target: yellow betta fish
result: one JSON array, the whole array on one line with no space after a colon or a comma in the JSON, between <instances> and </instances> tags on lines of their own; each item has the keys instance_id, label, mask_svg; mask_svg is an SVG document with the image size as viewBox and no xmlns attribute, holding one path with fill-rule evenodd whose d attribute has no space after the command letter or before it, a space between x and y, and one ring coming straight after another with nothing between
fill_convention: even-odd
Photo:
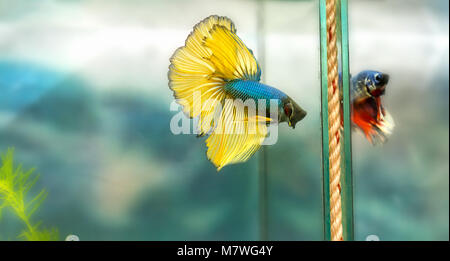
<instances>
[{"instance_id":1,"label":"yellow betta fish","mask_svg":"<svg viewBox=\"0 0 450 261\"><path fill-rule=\"evenodd\" d=\"M293 129L297 122L305 117L306 112L288 96L280 90L259 82L261 73L261 69L251 50L247 47L237 35L234 23L227 17L213 15L206 18L195 26L185 42L185 46L178 48L170 59L169 74L169 86L178 102L183 108L183 112L191 118L199 118L198 126L199 136L210 135L206 140L208 158L219 170L226 165L246 161L259 149L268 134L268 123L287 122ZM269 108L271 104L276 104L275 114Z\"/></svg>"}]
</instances>

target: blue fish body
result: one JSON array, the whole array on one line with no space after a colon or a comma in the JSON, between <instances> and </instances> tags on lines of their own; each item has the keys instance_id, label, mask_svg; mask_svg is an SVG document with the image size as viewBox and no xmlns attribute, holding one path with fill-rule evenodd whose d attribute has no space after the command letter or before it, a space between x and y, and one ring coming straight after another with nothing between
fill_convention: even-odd
<instances>
[{"instance_id":1,"label":"blue fish body","mask_svg":"<svg viewBox=\"0 0 450 261\"><path fill-rule=\"evenodd\" d=\"M282 106L282 101L288 98L286 94L279 90L275 88L261 83L256 81L246 80L237 80L229 81L225 86L225 91L234 97L240 99L245 102L248 98L254 100L256 105L258 104L258 100L266 100L266 108L269 108L271 99L275 99L278 100L278 106Z\"/></svg>"}]
</instances>

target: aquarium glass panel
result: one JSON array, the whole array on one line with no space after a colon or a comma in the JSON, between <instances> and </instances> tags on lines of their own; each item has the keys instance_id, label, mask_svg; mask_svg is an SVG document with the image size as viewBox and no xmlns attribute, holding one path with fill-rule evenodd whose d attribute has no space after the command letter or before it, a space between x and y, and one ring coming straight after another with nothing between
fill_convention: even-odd
<instances>
[{"instance_id":1,"label":"aquarium glass panel","mask_svg":"<svg viewBox=\"0 0 450 261\"><path fill-rule=\"evenodd\" d=\"M372 146L358 130L353 133L353 159L355 230L355 240L363 240L377 238L381 240L448 240L449 188L449 91L449 71L448 1L414 1L349 1L349 24L350 64L352 77L364 70L376 70L390 75L382 101L383 106L392 115L395 125L391 135L385 143Z\"/></svg>"}]
</instances>

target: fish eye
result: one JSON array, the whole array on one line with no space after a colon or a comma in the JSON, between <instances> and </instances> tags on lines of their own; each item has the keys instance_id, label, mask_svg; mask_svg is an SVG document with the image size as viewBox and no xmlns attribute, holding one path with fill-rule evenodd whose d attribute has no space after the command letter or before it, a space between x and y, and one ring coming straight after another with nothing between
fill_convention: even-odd
<instances>
[{"instance_id":1,"label":"fish eye","mask_svg":"<svg viewBox=\"0 0 450 261\"><path fill-rule=\"evenodd\" d=\"M375 81L379 82L380 81L382 80L382 75L378 73L376 74L375 75Z\"/></svg>"},{"instance_id":2,"label":"fish eye","mask_svg":"<svg viewBox=\"0 0 450 261\"><path fill-rule=\"evenodd\" d=\"M286 103L288 104L285 104L284 109L285 115L289 117L290 119L292 112L292 105L290 103Z\"/></svg>"}]
</instances>

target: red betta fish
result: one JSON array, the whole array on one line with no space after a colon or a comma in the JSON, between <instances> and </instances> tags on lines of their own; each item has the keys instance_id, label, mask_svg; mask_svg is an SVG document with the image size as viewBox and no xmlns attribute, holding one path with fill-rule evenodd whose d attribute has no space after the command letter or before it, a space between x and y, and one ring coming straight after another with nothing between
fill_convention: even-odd
<instances>
[{"instance_id":1,"label":"red betta fish","mask_svg":"<svg viewBox=\"0 0 450 261\"><path fill-rule=\"evenodd\" d=\"M353 126L362 131L371 144L384 143L392 132L395 125L392 117L382 104L381 97L385 92L386 86L389 80L389 75L377 71L365 70L351 78L351 107L352 111L351 118Z\"/></svg>"}]
</instances>

